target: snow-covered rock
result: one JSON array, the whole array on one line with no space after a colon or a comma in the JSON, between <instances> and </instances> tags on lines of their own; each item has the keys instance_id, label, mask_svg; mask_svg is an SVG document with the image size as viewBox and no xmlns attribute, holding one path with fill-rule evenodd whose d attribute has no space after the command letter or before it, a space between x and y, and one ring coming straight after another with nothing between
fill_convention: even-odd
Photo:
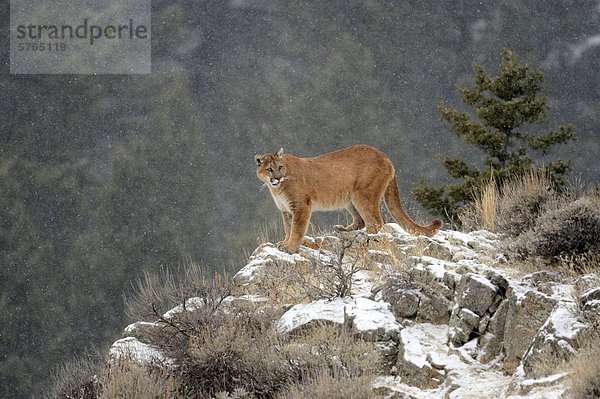
<instances>
[{"instance_id":1,"label":"snow-covered rock","mask_svg":"<svg viewBox=\"0 0 600 399\"><path fill-rule=\"evenodd\" d=\"M172 360L167 357L160 351L151 345L140 342L136 337L126 337L114 342L110 349L110 356L112 360L126 359L141 364L151 364L155 363L162 364L171 364Z\"/></svg>"},{"instance_id":2,"label":"snow-covered rock","mask_svg":"<svg viewBox=\"0 0 600 399\"><path fill-rule=\"evenodd\" d=\"M521 286L511 286L508 291L508 306L504 334L504 348L506 352L506 359L504 360L503 367L505 371L511 373L515 372L521 360L530 346L538 331L544 324L550 315L556 305L557 300L532 288L528 288Z\"/></svg>"},{"instance_id":3,"label":"snow-covered rock","mask_svg":"<svg viewBox=\"0 0 600 399\"><path fill-rule=\"evenodd\" d=\"M325 321L352 326L353 331L371 341L378 341L395 338L399 333L401 326L389 309L389 304L384 302L378 302L365 298L336 298L332 300L325 299L296 305L283 314L276 324L277 331L284 333L291 333L313 322Z\"/></svg>"},{"instance_id":4,"label":"snow-covered rock","mask_svg":"<svg viewBox=\"0 0 600 399\"><path fill-rule=\"evenodd\" d=\"M554 365L558 365L575 354L579 344L578 338L581 337L581 333L589 327L578 320L577 317L576 304L564 301L560 301L554 308L543 326L539 329L537 334L522 361L523 370L526 377L546 377L547 370L541 370L537 367L539 363L544 363Z\"/></svg>"}]
</instances>

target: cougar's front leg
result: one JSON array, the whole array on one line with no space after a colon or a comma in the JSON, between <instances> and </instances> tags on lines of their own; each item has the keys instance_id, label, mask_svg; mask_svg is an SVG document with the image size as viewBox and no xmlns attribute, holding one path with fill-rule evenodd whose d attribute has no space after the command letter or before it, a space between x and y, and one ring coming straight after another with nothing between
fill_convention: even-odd
<instances>
[{"instance_id":1,"label":"cougar's front leg","mask_svg":"<svg viewBox=\"0 0 600 399\"><path fill-rule=\"evenodd\" d=\"M279 243L279 245L284 244L288 242L290 237L291 221L291 213L286 211L280 211L285 234L285 236L283 241Z\"/></svg>"},{"instance_id":2,"label":"cougar's front leg","mask_svg":"<svg viewBox=\"0 0 600 399\"><path fill-rule=\"evenodd\" d=\"M292 219L290 229L289 238L281 244L279 248L284 251L290 253L297 253L300 245L304 238L310 220L312 209L310 205L304 205L300 206L295 206L292 211Z\"/></svg>"}]
</instances>

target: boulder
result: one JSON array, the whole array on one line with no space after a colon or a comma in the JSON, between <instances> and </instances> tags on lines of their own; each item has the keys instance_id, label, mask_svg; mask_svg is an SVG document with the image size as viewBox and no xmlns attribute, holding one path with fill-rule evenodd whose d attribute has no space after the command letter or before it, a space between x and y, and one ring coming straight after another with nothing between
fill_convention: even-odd
<instances>
[{"instance_id":1,"label":"boulder","mask_svg":"<svg viewBox=\"0 0 600 399\"><path fill-rule=\"evenodd\" d=\"M276 329L281 333L292 333L312 323L322 321L351 326L353 332L360 335L367 340L373 342L392 339L396 338L402 326L396 320L389 308L390 304L383 302L378 302L365 298L336 298L332 300L321 300L295 305L282 315L276 323Z\"/></svg>"},{"instance_id":2,"label":"boulder","mask_svg":"<svg viewBox=\"0 0 600 399\"><path fill-rule=\"evenodd\" d=\"M469 309L465 308L460 308L457 304L453 310L452 315L450 319L448 333L448 340L458 347L469 341L473 332L478 329L481 318Z\"/></svg>"},{"instance_id":3,"label":"boulder","mask_svg":"<svg viewBox=\"0 0 600 399\"><path fill-rule=\"evenodd\" d=\"M310 260L298 254L291 255L278 250L273 244L267 243L258 247L251 256L247 264L235 274L233 279L234 283L233 295L237 296L246 295L254 295L273 296L273 289L279 284L284 284L288 281L283 278L288 270L295 268L300 269L310 267ZM279 290L278 295L284 294Z\"/></svg>"},{"instance_id":4,"label":"boulder","mask_svg":"<svg viewBox=\"0 0 600 399\"><path fill-rule=\"evenodd\" d=\"M470 310L479 316L483 316L490 306L494 303L494 299L498 291L498 287L482 276L472 273L467 273L461 278L457 292L457 302L459 306Z\"/></svg>"},{"instance_id":5,"label":"boulder","mask_svg":"<svg viewBox=\"0 0 600 399\"><path fill-rule=\"evenodd\" d=\"M579 299L579 305L582 312L584 318L589 321L593 323L600 323L600 287L595 287L587 290L583 292Z\"/></svg>"},{"instance_id":6,"label":"boulder","mask_svg":"<svg viewBox=\"0 0 600 399\"><path fill-rule=\"evenodd\" d=\"M398 339L402 325L398 323L389 309L389 304L384 302L378 302L365 298L336 298L332 300L320 300L308 303L295 305L282 315L275 325L277 332L291 334L296 333L314 323L321 322L335 323L350 329L352 333L359 336L369 342L373 342L382 355L384 362L384 367L388 370L395 366L398 352Z\"/></svg>"},{"instance_id":7,"label":"boulder","mask_svg":"<svg viewBox=\"0 0 600 399\"><path fill-rule=\"evenodd\" d=\"M110 357L111 361L117 361L121 359L129 360L142 365L161 364L169 365L174 364L174 361L166 356L160 351L153 346L140 342L136 337L125 337L113 343L110 349Z\"/></svg>"},{"instance_id":8,"label":"boulder","mask_svg":"<svg viewBox=\"0 0 600 399\"><path fill-rule=\"evenodd\" d=\"M504 335L507 313L508 315L509 304L509 300L503 300L500 304L494 313L491 317L489 322L485 331L492 334L500 341L504 341Z\"/></svg>"},{"instance_id":9,"label":"boulder","mask_svg":"<svg viewBox=\"0 0 600 399\"><path fill-rule=\"evenodd\" d=\"M441 324L447 324L450 316L451 301L454 295L453 290L446 285L446 281L453 281L452 272L444 270L443 265L433 265L422 262L424 257L418 259L410 269L399 272L389 277L382 291L382 299L392 304L391 311L399 318L404 318L426 323Z\"/></svg>"},{"instance_id":10,"label":"boulder","mask_svg":"<svg viewBox=\"0 0 600 399\"><path fill-rule=\"evenodd\" d=\"M554 372L562 362L566 361L574 355L579 346L579 337L588 327L577 320L577 313L576 304L562 301L555 306L547 320L539 330L535 337L531 346L527 351L522 361L523 369L526 378L534 378L545 377Z\"/></svg>"},{"instance_id":11,"label":"boulder","mask_svg":"<svg viewBox=\"0 0 600 399\"><path fill-rule=\"evenodd\" d=\"M493 361L499 357L502 353L503 345L501 341L492 333L487 332L480 336L478 340L479 352L477 360L482 363L489 363Z\"/></svg>"},{"instance_id":12,"label":"boulder","mask_svg":"<svg viewBox=\"0 0 600 399\"><path fill-rule=\"evenodd\" d=\"M535 290L527 290L516 293L512 286L507 293L509 303L508 306L504 332L504 345L506 352L506 356L503 367L506 372L513 373L516 369L532 342L538 331L546 321L550 315L556 304L557 300Z\"/></svg>"}]
</instances>

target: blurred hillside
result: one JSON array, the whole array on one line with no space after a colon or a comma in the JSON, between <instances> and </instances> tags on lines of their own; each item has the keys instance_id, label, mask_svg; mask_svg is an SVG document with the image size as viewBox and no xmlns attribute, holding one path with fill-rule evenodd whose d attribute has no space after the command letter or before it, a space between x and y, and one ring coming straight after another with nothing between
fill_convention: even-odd
<instances>
[{"instance_id":1,"label":"blurred hillside","mask_svg":"<svg viewBox=\"0 0 600 399\"><path fill-rule=\"evenodd\" d=\"M437 105L441 100L458 106L454 85L472 82L471 62L476 61L494 73L503 46L543 69L552 118L548 125L573 123L579 141L553 155L573 158L575 175L592 182L598 179L600 80L596 79L600 61L600 13L598 0L573 3L448 1L436 6L417 1L277 2L272 0L194 1L156 1L152 5L152 75L9 75L9 57L5 56L0 77L0 294L0 398L27 398L48 376L48 368L93 344L102 345L114 339L124 322L122 294L145 272L180 265L188 257L214 270L234 270L244 257L243 248L254 249L261 228L277 219L275 208L255 177L253 155L280 148L299 156L311 156L360 142L384 149L397 167L401 192L408 206L408 191L421 175L438 182L448 177L435 155L448 152L475 160L480 154L467 152L439 119ZM4 29L0 30L2 54L9 55L9 3L0 5Z\"/></svg>"}]
</instances>

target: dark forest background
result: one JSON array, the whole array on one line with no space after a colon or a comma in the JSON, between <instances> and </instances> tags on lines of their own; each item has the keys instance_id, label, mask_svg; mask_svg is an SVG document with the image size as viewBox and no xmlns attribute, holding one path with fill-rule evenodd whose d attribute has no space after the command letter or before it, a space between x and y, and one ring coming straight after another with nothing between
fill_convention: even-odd
<instances>
[{"instance_id":1,"label":"dark forest background","mask_svg":"<svg viewBox=\"0 0 600 399\"><path fill-rule=\"evenodd\" d=\"M229 1L152 1L152 75L9 75L8 0L0 3L2 69L0 79L0 398L26 398L46 386L53 367L95 346L104 348L119 335L126 322L123 296L145 271L158 272L163 266L174 270L188 259L200 262L210 271L234 272L243 265L245 252L253 250L264 227L278 222L276 209L254 174L254 154L278 150L308 157L360 142L385 150L397 167L402 198L412 208L409 191L421 176L440 183L449 179L437 155L454 154L476 161L483 155L465 148L439 119L438 102L461 107L454 85L473 83L472 61L476 61L495 74L503 46L543 70L551 115L548 126L573 123L579 141L550 155L574 160L574 176L589 182L598 181L600 144L600 13L598 1L560 2L502 0L491 2L456 0L442 2L374 0L322 1L233 0Z\"/></svg>"}]
</instances>

